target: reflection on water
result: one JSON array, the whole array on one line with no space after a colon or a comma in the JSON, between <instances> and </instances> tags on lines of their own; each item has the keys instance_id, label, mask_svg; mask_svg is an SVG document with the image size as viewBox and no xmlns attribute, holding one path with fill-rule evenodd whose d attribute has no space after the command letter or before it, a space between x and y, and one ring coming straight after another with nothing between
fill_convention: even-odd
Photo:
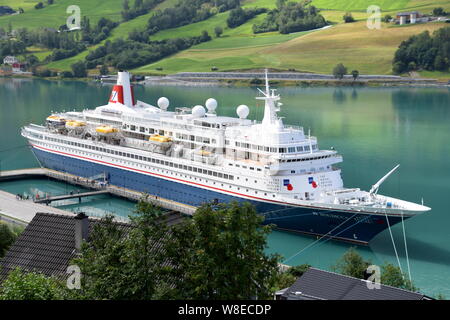
<instances>
[{"instance_id":1,"label":"reflection on water","mask_svg":"<svg viewBox=\"0 0 450 320\"><path fill-rule=\"evenodd\" d=\"M347 96L345 92L342 88L338 87L334 89L333 96L333 100L336 104L340 104L344 103L347 99Z\"/></svg>"},{"instance_id":2,"label":"reflection on water","mask_svg":"<svg viewBox=\"0 0 450 320\"><path fill-rule=\"evenodd\" d=\"M380 193L420 203L423 198L424 204L431 207L432 211L405 221L412 276L415 284L427 294L442 293L450 299L450 234L448 230L450 218L445 200L449 192L450 155L450 91L446 89L422 88L381 88L289 87L279 89L283 104L280 114L286 123L302 126L318 138L320 148L335 147L345 160L341 165L345 187L358 187L367 190L390 169L399 163L400 169L381 186ZM86 82L0 79L0 166L2 170L18 168L34 167L38 165L27 148L19 133L19 127L31 122L42 123L52 110L80 110L106 103L112 86ZM156 105L157 98L164 96L169 98L171 110L180 106L190 107L204 102L212 96L219 101L218 114L235 116L237 105L245 104L250 107L250 119L262 120L264 105L253 98L259 93L253 88L150 86L136 86L135 91L137 99ZM349 248L348 244L321 241L291 260L292 264L309 263L320 268L329 268ZM284 232L273 232L269 238L269 252L277 252L288 258L314 242L312 238ZM368 247L359 249L363 256L378 264L386 262L397 263L388 231L377 236ZM83 208L98 213L102 210L123 215L132 210L134 204L103 198L95 198L82 203ZM404 271L406 266L401 225L396 225L392 229ZM56 193L54 181L38 187ZM78 205L72 202L63 204L66 209L77 210ZM15 147L14 152L1 152ZM63 185L57 188L68 188Z\"/></svg>"}]
</instances>

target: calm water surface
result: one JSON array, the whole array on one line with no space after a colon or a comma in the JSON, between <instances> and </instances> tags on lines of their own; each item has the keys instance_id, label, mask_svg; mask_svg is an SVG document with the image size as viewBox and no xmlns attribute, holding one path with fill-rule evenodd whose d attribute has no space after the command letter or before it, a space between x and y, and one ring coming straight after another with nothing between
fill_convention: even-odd
<instances>
[{"instance_id":1,"label":"calm water surface","mask_svg":"<svg viewBox=\"0 0 450 320\"><path fill-rule=\"evenodd\" d=\"M423 197L424 204L432 207L432 211L409 220L405 223L412 278L417 287L427 294L441 293L450 299L450 213L447 205L450 193L450 91L446 89L422 88L320 88L279 88L283 104L280 114L288 124L300 125L317 137L321 148L335 147L345 158L342 164L344 183L346 187L359 187L366 190L390 169L399 163L401 168L382 185L380 193L420 203ZM0 79L0 170L33 167L38 165L19 133L19 127L31 122L42 123L51 111L91 108L106 103L111 86L93 83L11 79ZM155 105L160 96L169 97L172 107L202 105L207 98L214 97L219 101L218 114L235 116L235 108L241 104L248 104L251 109L249 118L261 120L263 115L263 106L255 101L256 89L245 88L152 86L147 87L137 86L135 92L138 99ZM320 268L329 269L350 245L328 241L320 241L289 260L289 264L308 263ZM133 203L112 197L95 197L78 205L75 201L58 204L69 210L83 210L99 215L109 212L123 216L133 209ZM273 232L269 238L269 252L278 252L288 259L315 241L311 238L283 232ZM357 249L363 256L378 264L386 262L397 264L389 232L385 231L374 239L369 247ZM62 193L73 188L62 183L47 181L26 181L3 184L0 188L16 193L37 191L55 193ZM394 238L400 257L403 270L407 270L402 229L401 224L393 227Z\"/></svg>"}]
</instances>

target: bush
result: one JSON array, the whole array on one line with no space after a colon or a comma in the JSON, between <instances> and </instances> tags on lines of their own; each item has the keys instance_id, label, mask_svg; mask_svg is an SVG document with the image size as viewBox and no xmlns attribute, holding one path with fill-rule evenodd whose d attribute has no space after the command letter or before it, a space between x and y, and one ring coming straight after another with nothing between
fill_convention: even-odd
<instances>
[{"instance_id":1,"label":"bush","mask_svg":"<svg viewBox=\"0 0 450 320\"><path fill-rule=\"evenodd\" d=\"M347 73L347 68L341 63L340 63L334 67L333 72L334 77L340 80L342 80Z\"/></svg>"},{"instance_id":2,"label":"bush","mask_svg":"<svg viewBox=\"0 0 450 320\"><path fill-rule=\"evenodd\" d=\"M61 72L61 77L66 78L71 78L73 77L73 73L69 71L65 71Z\"/></svg>"},{"instance_id":3,"label":"bush","mask_svg":"<svg viewBox=\"0 0 450 320\"><path fill-rule=\"evenodd\" d=\"M87 76L87 71L85 63L81 61L80 61L71 65L73 76L79 78L83 78Z\"/></svg>"},{"instance_id":4,"label":"bush","mask_svg":"<svg viewBox=\"0 0 450 320\"><path fill-rule=\"evenodd\" d=\"M268 11L264 8L242 9L240 6L235 9L231 10L230 14L227 20L227 24L229 28L234 28L242 24L251 19L257 15Z\"/></svg>"},{"instance_id":5,"label":"bush","mask_svg":"<svg viewBox=\"0 0 450 320\"><path fill-rule=\"evenodd\" d=\"M40 2L35 5L35 9L40 9L44 7L43 3L41 2Z\"/></svg>"},{"instance_id":6,"label":"bush","mask_svg":"<svg viewBox=\"0 0 450 320\"><path fill-rule=\"evenodd\" d=\"M388 23L392 20L392 16L388 14L384 16L382 20L384 21L382 22Z\"/></svg>"},{"instance_id":7,"label":"bush","mask_svg":"<svg viewBox=\"0 0 450 320\"><path fill-rule=\"evenodd\" d=\"M350 12L346 12L343 17L344 22L347 23L355 22L355 20Z\"/></svg>"},{"instance_id":8,"label":"bush","mask_svg":"<svg viewBox=\"0 0 450 320\"><path fill-rule=\"evenodd\" d=\"M17 237L16 235L10 227L5 223L0 221L0 258L4 256L9 248L15 241Z\"/></svg>"},{"instance_id":9,"label":"bush","mask_svg":"<svg viewBox=\"0 0 450 320\"><path fill-rule=\"evenodd\" d=\"M278 30L280 33L285 34L294 32L305 31L322 27L328 24L327 23L323 16L319 14L319 10L313 6L308 6L306 7L304 3L286 2L288 3L281 2L279 8L269 11L264 21L257 25L253 25L253 33L260 33Z\"/></svg>"},{"instance_id":10,"label":"bush","mask_svg":"<svg viewBox=\"0 0 450 320\"><path fill-rule=\"evenodd\" d=\"M436 16L446 16L447 14L442 7L437 7L433 9L433 15Z\"/></svg>"},{"instance_id":11,"label":"bush","mask_svg":"<svg viewBox=\"0 0 450 320\"><path fill-rule=\"evenodd\" d=\"M220 37L222 35L223 31L222 27L218 26L216 26L214 30L216 37Z\"/></svg>"},{"instance_id":12,"label":"bush","mask_svg":"<svg viewBox=\"0 0 450 320\"><path fill-rule=\"evenodd\" d=\"M10 272L8 276L0 288L0 300L60 300L64 298L64 292L65 290L62 284L53 278L44 275L40 273L29 272L25 272L18 268Z\"/></svg>"},{"instance_id":13,"label":"bush","mask_svg":"<svg viewBox=\"0 0 450 320\"><path fill-rule=\"evenodd\" d=\"M250 84L255 85L259 85L263 84L263 80L262 80L258 78L253 78L250 82Z\"/></svg>"}]
</instances>

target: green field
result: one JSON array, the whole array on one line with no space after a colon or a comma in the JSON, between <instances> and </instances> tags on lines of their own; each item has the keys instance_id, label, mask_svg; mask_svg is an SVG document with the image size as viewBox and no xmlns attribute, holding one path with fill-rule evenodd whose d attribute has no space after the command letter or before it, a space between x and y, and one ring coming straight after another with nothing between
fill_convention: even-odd
<instances>
[{"instance_id":1,"label":"green field","mask_svg":"<svg viewBox=\"0 0 450 320\"><path fill-rule=\"evenodd\" d=\"M163 68L163 73L174 73L184 71L210 71L213 66L223 70L251 69L266 67L323 73L330 73L334 65L340 62L344 63L349 69L358 69L361 73L390 74L392 57L399 44L412 35L427 30L432 31L445 25L432 23L400 27L383 24L382 30L368 30L364 24L367 17L366 8L370 5L380 5L383 14L394 14L399 11L418 10L424 13L430 13L433 8L440 6L450 12L450 1L438 0L313 0L312 4L321 9L325 18L336 25L328 29L284 35L275 32L253 35L252 24L261 22L267 14L262 14L234 29L228 28L226 22L229 12L220 13L204 21L176 28L161 31L151 36L151 40L161 40L182 37L198 36L205 29L214 39L198 45L155 63L137 68L134 72L147 73L155 73L157 68ZM0 0L0 5L9 5L16 9L20 6L25 9L25 14L0 17L0 26L6 27L10 20L14 27L27 27L31 28L45 26L55 27L64 24L68 15L65 11L68 5L73 4L74 0L55 0L55 4L40 10L33 9L36 0ZM102 16L119 21L123 0L79 0L74 3L79 5L83 15L88 15L93 23ZM128 37L128 33L135 29L144 31L148 20L156 10L173 6L179 0L166 0L150 13L120 24L105 41ZM59 70L70 70L71 64L86 57L88 53L104 43L104 41L71 58L49 63L47 67ZM242 0L242 7L265 7L270 9L276 7L276 0ZM420 72L421 76L443 79L448 78L448 73L440 73ZM344 25L342 17L349 10L358 22ZM42 61L51 52L44 49L37 49L32 52ZM224 29L221 38L215 38L214 30L217 25Z\"/></svg>"},{"instance_id":2,"label":"green field","mask_svg":"<svg viewBox=\"0 0 450 320\"><path fill-rule=\"evenodd\" d=\"M97 45L93 46L73 57L52 62L47 65L47 67L53 69L62 71L63 70L67 71L71 70L71 65L76 62L80 60L84 60L91 50L92 51L103 44L107 41L113 41L119 38L127 38L129 32L135 29L141 29L146 27L147 22L151 15L153 15L156 10L162 10L169 7L173 6L178 0L166 0L158 5L156 8L149 13L145 15L140 16L132 20L125 22L121 23L119 26L112 30L111 35L106 39Z\"/></svg>"},{"instance_id":3,"label":"green field","mask_svg":"<svg viewBox=\"0 0 450 320\"><path fill-rule=\"evenodd\" d=\"M8 6L15 10L18 10L19 8L23 8L25 11L32 8L39 2L41 2L38 0L1 0L0 3L0 5Z\"/></svg>"},{"instance_id":4,"label":"green field","mask_svg":"<svg viewBox=\"0 0 450 320\"><path fill-rule=\"evenodd\" d=\"M95 23L102 17L104 17L115 21L119 21L121 17L122 4L123 0L76 0L56 0L53 4L38 10L34 9L34 3L37 1L32 1L33 5L27 9L24 7L25 13L19 15L5 16L0 17L0 27L7 27L10 22L14 28L24 27L28 28L51 27L56 28L66 23L66 19L71 15L65 12L70 5L79 5L81 12L81 16L89 16L91 23ZM0 5L8 5L5 3L10 3L13 8L17 6L11 4L14 1L8 0L0 0ZM22 3L29 4L29 1L19 0L18 3Z\"/></svg>"},{"instance_id":5,"label":"green field","mask_svg":"<svg viewBox=\"0 0 450 320\"><path fill-rule=\"evenodd\" d=\"M388 11L406 8L411 0L313 0L311 5L324 9L346 10L353 11L365 11L371 5L376 5L380 7L382 11Z\"/></svg>"},{"instance_id":6,"label":"green field","mask_svg":"<svg viewBox=\"0 0 450 320\"><path fill-rule=\"evenodd\" d=\"M328 29L312 32L281 41L265 45L249 45L241 48L201 49L197 46L155 63L136 69L136 73L155 72L156 68L163 68L163 73L173 73L185 71L210 71L212 67L216 67L220 70L249 69L269 67L283 69L294 69L304 71L329 74L337 63L343 62L350 70L357 69L362 74L391 74L392 60L395 51L400 43L412 35L427 30L431 32L446 25L441 23L418 24L402 28L391 28L386 25L380 30L368 30L364 21L350 24L339 24Z\"/></svg>"}]
</instances>

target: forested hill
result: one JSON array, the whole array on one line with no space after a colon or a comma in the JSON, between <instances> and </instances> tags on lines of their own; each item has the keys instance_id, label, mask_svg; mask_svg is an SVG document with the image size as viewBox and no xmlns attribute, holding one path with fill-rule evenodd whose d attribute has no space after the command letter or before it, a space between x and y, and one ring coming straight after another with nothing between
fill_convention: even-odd
<instances>
[{"instance_id":1,"label":"forested hill","mask_svg":"<svg viewBox=\"0 0 450 320\"><path fill-rule=\"evenodd\" d=\"M80 30L67 31L66 19L77 12L67 10L73 0L0 0L0 5L8 6L18 13L0 16L0 58L9 55L15 55L32 66L35 74L43 76L53 75L64 70L63 76L82 76L88 73L111 72L118 68L132 69L136 72L145 74L187 71L231 70L269 67L278 69L330 73L334 65L341 62L350 68L366 73L392 74L392 58L401 42L424 31L432 32L444 26L444 23L422 24L400 27L389 21L398 11L419 10L425 14L431 14L437 8L441 8L444 13L450 11L450 2L439 0L322 0L302 1L268 0L82 0L75 1L80 10ZM381 11L383 32L370 31L366 25L368 5L379 4Z\"/></svg>"}]
</instances>

